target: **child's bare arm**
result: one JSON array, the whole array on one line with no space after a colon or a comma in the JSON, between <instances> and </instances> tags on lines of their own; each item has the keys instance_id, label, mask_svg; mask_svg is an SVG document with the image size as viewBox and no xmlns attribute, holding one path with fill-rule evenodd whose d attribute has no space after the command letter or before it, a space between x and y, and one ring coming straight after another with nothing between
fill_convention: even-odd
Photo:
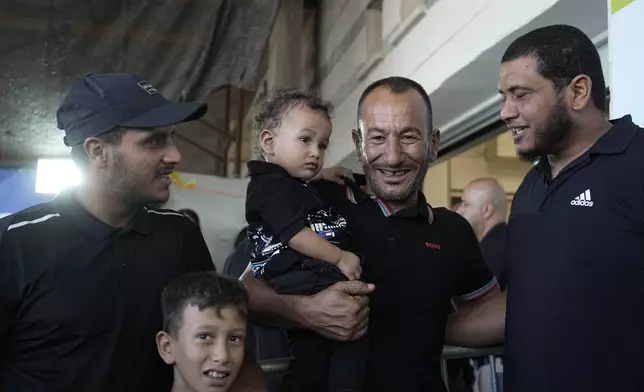
<instances>
[{"instance_id":1,"label":"child's bare arm","mask_svg":"<svg viewBox=\"0 0 644 392\"><path fill-rule=\"evenodd\" d=\"M339 263L342 257L342 250L330 242L321 237L308 227L305 227L292 237L288 244L293 249L311 258L321 260L336 265Z\"/></svg>"},{"instance_id":2,"label":"child's bare arm","mask_svg":"<svg viewBox=\"0 0 644 392\"><path fill-rule=\"evenodd\" d=\"M328 262L338 267L343 274L350 280L360 279L362 270L361 271L360 260L354 253L342 251L340 248L325 240L309 228L304 228L292 237L288 244L293 249L311 258Z\"/></svg>"}]
</instances>

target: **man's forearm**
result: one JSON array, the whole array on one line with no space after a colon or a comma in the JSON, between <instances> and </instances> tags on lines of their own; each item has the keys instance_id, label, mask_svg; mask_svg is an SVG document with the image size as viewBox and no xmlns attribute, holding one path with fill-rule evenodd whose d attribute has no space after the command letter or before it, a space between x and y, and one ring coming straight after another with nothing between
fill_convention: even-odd
<instances>
[{"instance_id":1,"label":"man's forearm","mask_svg":"<svg viewBox=\"0 0 644 392\"><path fill-rule=\"evenodd\" d=\"M455 314L450 316L448 320L445 339L447 344L468 347L475 347L490 346L500 344L504 341L505 329L506 293L498 293L475 303L467 305L462 308Z\"/></svg>"},{"instance_id":2,"label":"man's forearm","mask_svg":"<svg viewBox=\"0 0 644 392\"><path fill-rule=\"evenodd\" d=\"M291 295L278 295L271 286L262 279L256 279L253 275L251 270L248 267L241 278L247 289L249 297L249 302L248 306L251 320L256 324L280 327L294 327L305 328L305 321L297 309L304 297Z\"/></svg>"}]
</instances>

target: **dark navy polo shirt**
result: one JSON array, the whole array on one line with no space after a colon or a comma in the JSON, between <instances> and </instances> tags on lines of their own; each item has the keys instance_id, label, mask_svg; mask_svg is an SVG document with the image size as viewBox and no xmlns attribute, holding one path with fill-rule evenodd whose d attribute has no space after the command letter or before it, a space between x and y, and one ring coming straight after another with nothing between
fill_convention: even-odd
<instances>
[{"instance_id":1,"label":"dark navy polo shirt","mask_svg":"<svg viewBox=\"0 0 644 392\"><path fill-rule=\"evenodd\" d=\"M506 331L505 385L510 392L544 392L597 391L644 392L644 132L627 116L619 120L585 153L562 170L558 176L551 180L547 159L542 159L527 175L515 195L508 230L508 297Z\"/></svg>"},{"instance_id":2,"label":"dark navy polo shirt","mask_svg":"<svg viewBox=\"0 0 644 392\"><path fill-rule=\"evenodd\" d=\"M35 206L0 220L0 391L54 392L169 391L172 384L172 368L161 361L156 349L155 335L162 327L160 304L161 291L168 281L191 271L212 270L214 266L198 227L181 214L168 210L141 208L129 226L123 229L109 227L86 212L75 200L72 194L64 194L48 203Z\"/></svg>"},{"instance_id":3,"label":"dark navy polo shirt","mask_svg":"<svg viewBox=\"0 0 644 392\"><path fill-rule=\"evenodd\" d=\"M439 371L447 317L452 308L451 299L465 301L480 298L497 286L496 280L483 261L476 236L468 222L458 214L447 209L430 207L421 192L416 206L393 213L386 202L365 193L355 184L345 187L325 181L315 181L314 184L322 198L347 219L358 251L364 256L363 269L363 281L375 284L376 288L370 297L370 322L369 327L370 353L364 391L375 392L403 391L408 392L446 391ZM356 181L364 184L364 176L357 176Z\"/></svg>"}]
</instances>

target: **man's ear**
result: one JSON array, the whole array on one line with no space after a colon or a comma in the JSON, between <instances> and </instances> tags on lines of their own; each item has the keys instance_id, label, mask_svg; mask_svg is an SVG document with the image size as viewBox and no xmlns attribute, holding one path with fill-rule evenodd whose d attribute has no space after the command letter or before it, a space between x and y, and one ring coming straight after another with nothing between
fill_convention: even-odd
<instances>
[{"instance_id":1,"label":"man's ear","mask_svg":"<svg viewBox=\"0 0 644 392\"><path fill-rule=\"evenodd\" d=\"M430 135L429 142L428 150L429 148L429 154L430 162L432 162L436 160L437 159L437 155L440 147L440 130L438 129L433 129Z\"/></svg>"},{"instance_id":2,"label":"man's ear","mask_svg":"<svg viewBox=\"0 0 644 392\"><path fill-rule=\"evenodd\" d=\"M495 208L493 203L489 201L486 201L483 205L483 216L486 220L492 217L494 213Z\"/></svg>"},{"instance_id":3,"label":"man's ear","mask_svg":"<svg viewBox=\"0 0 644 392\"><path fill-rule=\"evenodd\" d=\"M587 75L581 74L574 78L569 84L570 98L572 102L571 106L573 110L577 111L583 109L588 103L591 99L592 80Z\"/></svg>"},{"instance_id":4,"label":"man's ear","mask_svg":"<svg viewBox=\"0 0 644 392\"><path fill-rule=\"evenodd\" d=\"M174 342L172 338L168 333L164 331L159 331L156 336L156 341L158 352L162 359L166 364L171 365L175 363L175 360L172 353L173 351L173 344Z\"/></svg>"},{"instance_id":5,"label":"man's ear","mask_svg":"<svg viewBox=\"0 0 644 392\"><path fill-rule=\"evenodd\" d=\"M362 144L363 142L362 135L360 131L356 129L352 129L352 139L354 143L356 156L358 162L362 162L363 148Z\"/></svg>"},{"instance_id":6,"label":"man's ear","mask_svg":"<svg viewBox=\"0 0 644 392\"><path fill-rule=\"evenodd\" d=\"M88 157L90 164L100 168L103 168L107 166L108 156L108 145L102 140L98 138L94 137L90 137L85 140L83 144L83 148L85 152Z\"/></svg>"},{"instance_id":7,"label":"man's ear","mask_svg":"<svg viewBox=\"0 0 644 392\"><path fill-rule=\"evenodd\" d=\"M263 153L270 155L274 155L275 134L272 130L264 129L260 132L259 137L260 147Z\"/></svg>"}]
</instances>

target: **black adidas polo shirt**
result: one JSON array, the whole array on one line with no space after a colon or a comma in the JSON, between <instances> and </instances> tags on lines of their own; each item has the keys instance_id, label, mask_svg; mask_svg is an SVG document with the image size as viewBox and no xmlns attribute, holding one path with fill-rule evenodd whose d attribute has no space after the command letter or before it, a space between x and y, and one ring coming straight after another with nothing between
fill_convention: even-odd
<instances>
[{"instance_id":1,"label":"black adidas polo shirt","mask_svg":"<svg viewBox=\"0 0 644 392\"><path fill-rule=\"evenodd\" d=\"M515 195L508 230L508 300L506 332L505 386L511 392L529 392L612 391L629 392L644 391L644 209L644 132L627 116L621 119L584 154L564 168L556 178L550 179L550 169L545 158L529 172Z\"/></svg>"},{"instance_id":2,"label":"black adidas polo shirt","mask_svg":"<svg viewBox=\"0 0 644 392\"><path fill-rule=\"evenodd\" d=\"M355 183L346 188L323 180L315 183L321 197L347 219L348 226L352 226L356 249L366 258L363 265L363 280L375 284L376 288L371 297L369 333L370 353L364 391L375 392L405 391L410 392L445 391L445 386L440 375L440 362L447 316L451 309L450 301L454 298L466 301L482 297L496 286L496 281L482 260L478 242L468 222L458 214L443 208L431 208L420 193L418 205L392 214L386 203L365 193ZM364 177L357 176L356 181L364 184Z\"/></svg>"},{"instance_id":3,"label":"black adidas polo shirt","mask_svg":"<svg viewBox=\"0 0 644 392\"><path fill-rule=\"evenodd\" d=\"M173 370L159 359L155 343L156 332L161 328L160 295L162 289L169 280L190 271L207 270L215 268L198 227L181 214L169 210L141 209L129 227L119 230L109 227L88 214L75 200L69 193L0 220L0 391L33 392L170 391Z\"/></svg>"}]
</instances>

